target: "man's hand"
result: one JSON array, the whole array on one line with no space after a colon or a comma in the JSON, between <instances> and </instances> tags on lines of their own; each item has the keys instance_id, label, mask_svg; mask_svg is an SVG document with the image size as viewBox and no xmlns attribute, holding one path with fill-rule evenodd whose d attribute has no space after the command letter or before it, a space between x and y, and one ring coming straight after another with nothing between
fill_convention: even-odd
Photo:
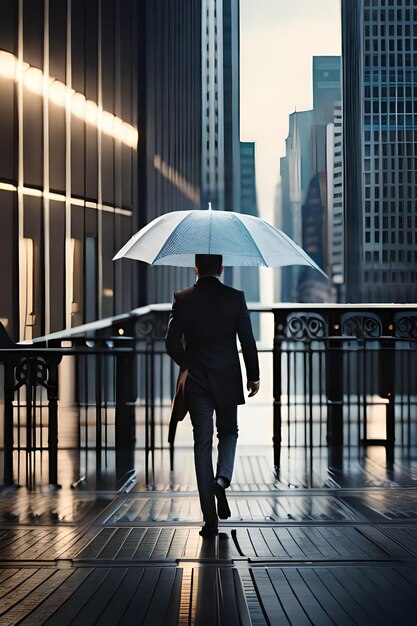
<instances>
[{"instance_id":1,"label":"man's hand","mask_svg":"<svg viewBox=\"0 0 417 626\"><path fill-rule=\"evenodd\" d=\"M256 381L247 381L247 390L251 393L249 393L248 397L252 397L259 391L260 385L260 380Z\"/></svg>"},{"instance_id":2,"label":"man's hand","mask_svg":"<svg viewBox=\"0 0 417 626\"><path fill-rule=\"evenodd\" d=\"M180 372L178 380L178 388L182 388L182 392L184 393L185 388L185 384L188 374L188 369L184 370L185 371Z\"/></svg>"}]
</instances>

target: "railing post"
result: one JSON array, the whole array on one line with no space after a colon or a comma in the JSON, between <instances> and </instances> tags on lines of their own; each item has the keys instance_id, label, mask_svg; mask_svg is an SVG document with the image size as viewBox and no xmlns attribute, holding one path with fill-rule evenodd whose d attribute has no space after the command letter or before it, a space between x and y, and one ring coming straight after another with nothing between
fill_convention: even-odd
<instances>
[{"instance_id":1,"label":"railing post","mask_svg":"<svg viewBox=\"0 0 417 626\"><path fill-rule=\"evenodd\" d=\"M380 396L388 400L386 407L386 455L387 463L391 465L394 463L395 431L395 341L394 337L385 337L380 340L379 376L380 388ZM385 336L389 330L391 332L394 328L393 319L383 319L386 326L384 334Z\"/></svg>"},{"instance_id":2,"label":"railing post","mask_svg":"<svg viewBox=\"0 0 417 626\"><path fill-rule=\"evenodd\" d=\"M13 471L13 445L14 441L13 432L13 402L15 390L15 367L16 363L12 360L4 362L4 397L5 401L4 414L4 487L8 488L15 487Z\"/></svg>"},{"instance_id":3,"label":"railing post","mask_svg":"<svg viewBox=\"0 0 417 626\"><path fill-rule=\"evenodd\" d=\"M282 392L282 340L284 336L286 321L286 314L275 309L274 314L274 332L273 355L273 437L274 463L274 467L277 478L279 477L281 452L282 430L281 396Z\"/></svg>"},{"instance_id":4,"label":"railing post","mask_svg":"<svg viewBox=\"0 0 417 626\"><path fill-rule=\"evenodd\" d=\"M53 489L58 489L62 487L58 483L58 394L58 365L61 359L60 356L51 355L48 359L48 378L46 387L48 400L48 439L49 487Z\"/></svg>"},{"instance_id":5,"label":"railing post","mask_svg":"<svg viewBox=\"0 0 417 626\"><path fill-rule=\"evenodd\" d=\"M94 356L95 360L95 427L96 449L96 474L97 484L101 484L102 480L102 405L102 381L101 354L97 352Z\"/></svg>"},{"instance_id":6,"label":"railing post","mask_svg":"<svg viewBox=\"0 0 417 626\"><path fill-rule=\"evenodd\" d=\"M132 352L131 354L123 353L116 356L116 391L115 424L116 464L116 479L119 480L128 472L133 469L134 463L134 452L136 440L135 425L135 403L137 396L137 360L138 356L136 352Z\"/></svg>"},{"instance_id":7,"label":"railing post","mask_svg":"<svg viewBox=\"0 0 417 626\"><path fill-rule=\"evenodd\" d=\"M329 315L328 326L328 336L326 350L326 378L328 411L327 424L327 441L329 448L329 462L332 467L339 468L343 468L343 341L334 338L342 334L342 325L338 310L331 310Z\"/></svg>"}]
</instances>

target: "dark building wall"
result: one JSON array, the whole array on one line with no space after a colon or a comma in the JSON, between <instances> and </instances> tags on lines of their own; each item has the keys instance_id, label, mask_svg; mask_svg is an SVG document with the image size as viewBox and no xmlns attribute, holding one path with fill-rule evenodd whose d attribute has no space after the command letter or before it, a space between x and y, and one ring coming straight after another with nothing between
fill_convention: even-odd
<instances>
[{"instance_id":1,"label":"dark building wall","mask_svg":"<svg viewBox=\"0 0 417 626\"><path fill-rule=\"evenodd\" d=\"M137 150L132 137L138 121L138 2L134 0L23 0L2 2L0 9L0 131L0 242L2 274L2 287L0 299L0 318L7 321L7 330L16 339L40 335L130 309L137 304L135 268L131 261L111 262L115 253L137 228L138 213L143 208L138 203ZM5 74L5 67L18 62L25 64L18 80ZM50 78L48 91L42 87L42 77L46 74Z\"/></svg>"},{"instance_id":2,"label":"dark building wall","mask_svg":"<svg viewBox=\"0 0 417 626\"><path fill-rule=\"evenodd\" d=\"M342 6L345 143L345 177L347 297L347 301L384 302L415 302L417 298L417 275L416 170L417 116L415 105L417 94L417 8L415 2L375 3L370 0L344 1ZM349 263L352 258L359 259L359 263Z\"/></svg>"},{"instance_id":3,"label":"dark building wall","mask_svg":"<svg viewBox=\"0 0 417 626\"><path fill-rule=\"evenodd\" d=\"M256 184L255 151L255 142L240 142L240 177L241 191L240 208L241 212L250 215L257 217L258 215ZM259 268L255 267L242 267L235 270L235 280L237 275L239 280L235 286L243 290L248 302L259 302L260 298L260 287ZM260 327L260 323L259 314L251 314L254 336L259 339Z\"/></svg>"},{"instance_id":4,"label":"dark building wall","mask_svg":"<svg viewBox=\"0 0 417 626\"><path fill-rule=\"evenodd\" d=\"M256 186L255 157L255 142L240 142L240 149L241 151L240 158L241 203L241 212L247 214L255 216L258 216Z\"/></svg>"},{"instance_id":5,"label":"dark building wall","mask_svg":"<svg viewBox=\"0 0 417 626\"><path fill-rule=\"evenodd\" d=\"M18 225L17 194L0 188L0 261L2 286L0 290L0 317L9 332L13 333L17 329L19 318L19 309L16 304L18 300L18 241L17 237ZM16 101L15 82L0 75L0 172L4 183L15 185L17 181L18 161L17 143L18 139L18 119ZM0 33L0 48L17 56L17 45L18 3L13 0L5 0L1 6Z\"/></svg>"},{"instance_id":6,"label":"dark building wall","mask_svg":"<svg viewBox=\"0 0 417 626\"><path fill-rule=\"evenodd\" d=\"M324 243L326 234L324 218L325 214L325 209L323 199L323 193L325 186L323 179L324 175L316 174L311 180L306 198L302 208L302 247L309 255L320 267L324 268L324 253L325 247ZM309 267L301 267L299 271L298 288L298 300L301 302L327 302L328 285L326 279L314 269Z\"/></svg>"},{"instance_id":7,"label":"dark building wall","mask_svg":"<svg viewBox=\"0 0 417 626\"><path fill-rule=\"evenodd\" d=\"M345 258L346 302L361 301L358 297L361 271L361 265L360 261L363 257L362 238L362 186L361 182L362 156L361 110L362 106L362 56L361 52L362 32L362 0L358 0L354 2L342 1L342 72L344 131L343 138L344 168L343 172L345 229ZM360 260L352 264L351 259Z\"/></svg>"},{"instance_id":8,"label":"dark building wall","mask_svg":"<svg viewBox=\"0 0 417 626\"><path fill-rule=\"evenodd\" d=\"M146 19L146 99L145 116L146 152L144 156L146 164L146 201L147 211L141 222L141 226L152 219L167 212L200 208L201 188L201 5L193 0L182 0L176 3L169 0L149 0L144 4ZM188 285L194 278L194 271L186 268L152 267L143 267L142 272L146 277L147 289L141 294L150 302L165 302L171 300L172 292Z\"/></svg>"},{"instance_id":9,"label":"dark building wall","mask_svg":"<svg viewBox=\"0 0 417 626\"><path fill-rule=\"evenodd\" d=\"M291 211L290 192L289 165L289 158L286 156L280 158L281 193L281 216L280 227L288 236L293 237L293 220ZM281 293L279 299L285 302L295 301L295 284L296 284L298 268L288 266L280 268L281 276Z\"/></svg>"},{"instance_id":10,"label":"dark building wall","mask_svg":"<svg viewBox=\"0 0 417 626\"><path fill-rule=\"evenodd\" d=\"M239 0L228 0L223 2L223 89L224 111L224 140L225 194L225 209L239 211L240 169L240 123L239 104L240 84L239 61L240 54L239 43Z\"/></svg>"}]
</instances>

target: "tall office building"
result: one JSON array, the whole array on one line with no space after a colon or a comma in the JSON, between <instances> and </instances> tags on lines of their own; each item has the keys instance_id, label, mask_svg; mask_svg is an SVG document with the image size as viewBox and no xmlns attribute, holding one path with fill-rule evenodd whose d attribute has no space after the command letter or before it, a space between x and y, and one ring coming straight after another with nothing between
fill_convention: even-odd
<instances>
[{"instance_id":1,"label":"tall office building","mask_svg":"<svg viewBox=\"0 0 417 626\"><path fill-rule=\"evenodd\" d=\"M146 61L146 78L145 135L143 145L146 176L144 182L147 221L168 211L207 208L210 201L214 210L240 210L239 76L239 0L180 0L176 3L169 0L145 0L141 5L144 25L143 50ZM173 291L188 286L194 279L194 270L185 268L147 267L141 266L139 286L142 302L166 302L171 300ZM233 283L232 269L226 268L225 281Z\"/></svg>"},{"instance_id":2,"label":"tall office building","mask_svg":"<svg viewBox=\"0 0 417 626\"><path fill-rule=\"evenodd\" d=\"M417 302L417 221L416 217L417 125L415 102L417 97L417 4L410 0L383 1L367 0L342 0L342 16L344 147L345 250L346 299L355 302Z\"/></svg>"},{"instance_id":3,"label":"tall office building","mask_svg":"<svg viewBox=\"0 0 417 626\"><path fill-rule=\"evenodd\" d=\"M309 185L306 197L301 209L302 237L302 247L320 267L325 268L325 255L327 247L326 237L325 220L327 205L327 192L325 171L313 175ZM299 268L298 283L298 302L316 302L320 303L328 301L328 281L324 276L312 268L303 266Z\"/></svg>"},{"instance_id":4,"label":"tall office building","mask_svg":"<svg viewBox=\"0 0 417 626\"><path fill-rule=\"evenodd\" d=\"M241 186L240 205L240 212L257 217L258 213L256 186L255 149L255 142L240 142L240 164L241 168L240 175ZM247 302L259 302L260 298L260 283L259 268L255 267L234 268L234 286L244 291ZM259 338L259 314L252 314L252 324L255 336Z\"/></svg>"},{"instance_id":5,"label":"tall office building","mask_svg":"<svg viewBox=\"0 0 417 626\"><path fill-rule=\"evenodd\" d=\"M255 142L240 142L240 179L241 183L240 206L241 212L253 216L258 216L256 185L255 151Z\"/></svg>"},{"instance_id":6,"label":"tall office building","mask_svg":"<svg viewBox=\"0 0 417 626\"><path fill-rule=\"evenodd\" d=\"M340 56L313 56L312 78L313 96L313 116L314 120L313 141L313 168L315 172L325 172L327 169L327 125L333 122L334 104L341 100L341 78L340 73L341 60Z\"/></svg>"},{"instance_id":7,"label":"tall office building","mask_svg":"<svg viewBox=\"0 0 417 626\"><path fill-rule=\"evenodd\" d=\"M205 208L208 202L212 203L213 209L222 210L239 210L240 196L240 152L239 75L239 0L202 0L202 36L201 47L202 69L202 204Z\"/></svg>"},{"instance_id":8,"label":"tall office building","mask_svg":"<svg viewBox=\"0 0 417 626\"><path fill-rule=\"evenodd\" d=\"M302 244L302 219L301 208L307 194L312 174L312 133L313 111L308 111L290 113L289 120L289 132L286 141L286 155L280 159L281 191L281 214L278 226L298 244ZM281 271L281 297L283 301L298 301L297 288L299 267L283 267Z\"/></svg>"},{"instance_id":9,"label":"tall office building","mask_svg":"<svg viewBox=\"0 0 417 626\"><path fill-rule=\"evenodd\" d=\"M239 0L202 0L202 43L201 48L202 70L202 151L201 160L202 170L201 183L202 199L201 206L205 209L210 201L214 210L240 210L240 111L239 100L240 96L239 45ZM236 283L233 268L225 268L224 275L225 282L231 285Z\"/></svg>"},{"instance_id":10,"label":"tall office building","mask_svg":"<svg viewBox=\"0 0 417 626\"><path fill-rule=\"evenodd\" d=\"M201 31L202 17L201 1L183 0L176 2L169 0L144 0L140 5L140 20L141 30L138 34L139 55L143 60L143 77L140 81L144 100L142 125L144 129L139 148L141 187L144 191L143 203L147 210L141 216L140 228L156 217L171 211L199 209L201 204L202 148L202 62L201 57L202 35ZM141 304L171 301L173 292L187 286L195 279L194 269L169 267L152 267L139 263L139 295Z\"/></svg>"},{"instance_id":11,"label":"tall office building","mask_svg":"<svg viewBox=\"0 0 417 626\"><path fill-rule=\"evenodd\" d=\"M328 245L327 270L332 287L332 300L339 302L344 302L344 222L343 199L343 122L342 103L335 103L333 122L327 126L328 163L327 172L327 201L328 205L327 224L327 239Z\"/></svg>"},{"instance_id":12,"label":"tall office building","mask_svg":"<svg viewBox=\"0 0 417 626\"><path fill-rule=\"evenodd\" d=\"M318 264L327 272L329 264L329 242L327 225L330 219L332 201L329 183L333 175L333 144L329 142L329 126L333 121L335 102L340 101L341 95L340 72L340 65L341 61L339 56L314 56L313 60L312 75L313 99L313 120L311 136L312 170L308 193L302 207L302 244L305 249L311 249L312 255ZM326 302L330 299L329 286L323 276L310 268L303 268L300 272L299 280L298 299L303 302Z\"/></svg>"},{"instance_id":13,"label":"tall office building","mask_svg":"<svg viewBox=\"0 0 417 626\"><path fill-rule=\"evenodd\" d=\"M334 176L339 177L341 172L334 173L334 134L329 131L334 128L334 111L336 102L340 102L341 93L340 78L340 56L315 56L313 60L312 82L313 92L313 107L312 111L294 112L289 119L289 134L286 140L286 156L281 159L281 214L280 227L298 243L308 250L316 261L323 269L328 270L330 259L329 223L332 218L333 200ZM281 294L283 301L324 302L329 300L329 285L317 271L307 268L288 267L282 269Z\"/></svg>"},{"instance_id":14,"label":"tall office building","mask_svg":"<svg viewBox=\"0 0 417 626\"><path fill-rule=\"evenodd\" d=\"M2 281L0 296L0 317L13 339L27 339L130 309L136 305L135 266L127 260L114 265L111 257L138 227L138 172L137 174L139 64L137 47L138 13L137 0L59 0L4 0L0 7L0 259Z\"/></svg>"},{"instance_id":15,"label":"tall office building","mask_svg":"<svg viewBox=\"0 0 417 626\"><path fill-rule=\"evenodd\" d=\"M312 84L313 88L313 105L315 122L326 121L331 120L333 116L333 108L332 103L340 100L341 94L340 71L341 73L341 60L340 56L313 56L313 80Z\"/></svg>"}]
</instances>

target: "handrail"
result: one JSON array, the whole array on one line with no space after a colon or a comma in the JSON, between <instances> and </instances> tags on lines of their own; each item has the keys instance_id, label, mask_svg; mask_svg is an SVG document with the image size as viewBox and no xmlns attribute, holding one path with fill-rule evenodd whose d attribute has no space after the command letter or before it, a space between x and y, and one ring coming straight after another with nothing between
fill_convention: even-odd
<instances>
[{"instance_id":1,"label":"handrail","mask_svg":"<svg viewBox=\"0 0 417 626\"><path fill-rule=\"evenodd\" d=\"M336 468L343 462L343 445L382 445L386 446L388 462L393 462L395 440L408 451L417 443L417 382L411 372L417 371L417 304L323 304L285 303L265 305L250 302L247 307L254 312L274 314L273 347L259 349L272 355L273 391L271 402L274 436L274 463L279 472L281 445L328 446L339 453L331 457L331 465ZM78 445L88 450L95 449L100 460L100 451L108 446L108 428L115 430L113 446L117 449L135 445L136 416L142 411L142 421L138 430L141 445L145 444L145 463L147 479L152 483L152 459L156 447L166 447L166 431L170 402L175 389L176 367L165 352L164 339L171 304L166 303L137 308L130 312L43 337L0 350L0 362L4 363L5 427L5 484L14 483L13 458L15 449L31 452L47 447L37 433L48 427L51 485L57 484L59 380L71 381L75 415L78 420ZM383 409L386 420L386 437L371 440L367 431L368 412ZM15 432L26 431L24 446L14 441ZM46 399L48 407L48 422L39 418ZM119 325L124 325L125 335L118 335ZM66 379L67 366L71 368L71 377ZM111 427L107 418L111 410Z\"/></svg>"},{"instance_id":2,"label":"handrail","mask_svg":"<svg viewBox=\"0 0 417 626\"><path fill-rule=\"evenodd\" d=\"M81 325L77 327L66 329L28 340L22 341L17 345L29 345L41 343L47 343L59 340L64 341L68 339L89 336L96 332L110 327L117 323L121 323L156 312L169 312L171 308L171 303L161 303L148 305L136 308L128 312ZM379 303L348 303L344 304L334 303L291 303L287 302L262 304L258 302L248 302L248 309L252 312L265 312L274 313L277 311L303 311L324 310L345 311L358 310L358 311L391 309L400 311L417 310L417 303L406 304L396 303L389 304Z\"/></svg>"}]
</instances>

